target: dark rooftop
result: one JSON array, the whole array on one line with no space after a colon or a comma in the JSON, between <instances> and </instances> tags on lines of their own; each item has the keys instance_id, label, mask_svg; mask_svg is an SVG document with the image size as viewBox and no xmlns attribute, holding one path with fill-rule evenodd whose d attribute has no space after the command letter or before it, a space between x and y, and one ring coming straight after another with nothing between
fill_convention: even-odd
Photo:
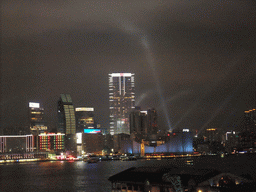
<instances>
[{"instance_id":1,"label":"dark rooftop","mask_svg":"<svg viewBox=\"0 0 256 192\"><path fill-rule=\"evenodd\" d=\"M188 181L192 178L198 183L206 180L219 174L220 174L220 172L216 170L212 169L197 169L189 167L180 168L174 167L141 167L135 168L137 167L133 167L131 168L123 171L117 174L110 177L109 176L109 180L112 182L117 182L138 183L143 183L147 180L151 183L171 183L163 180L163 175L165 174L172 175L176 175L180 176L183 186L187 185Z\"/></svg>"}]
</instances>

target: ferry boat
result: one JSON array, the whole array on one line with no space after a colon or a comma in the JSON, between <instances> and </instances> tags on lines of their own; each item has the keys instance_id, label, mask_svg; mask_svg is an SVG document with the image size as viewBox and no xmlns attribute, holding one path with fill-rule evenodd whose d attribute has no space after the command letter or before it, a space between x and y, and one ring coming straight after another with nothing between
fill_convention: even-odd
<instances>
[{"instance_id":1,"label":"ferry boat","mask_svg":"<svg viewBox=\"0 0 256 192\"><path fill-rule=\"evenodd\" d=\"M97 163L99 161L99 157L95 155L92 155L88 156L82 160L88 163Z\"/></svg>"}]
</instances>

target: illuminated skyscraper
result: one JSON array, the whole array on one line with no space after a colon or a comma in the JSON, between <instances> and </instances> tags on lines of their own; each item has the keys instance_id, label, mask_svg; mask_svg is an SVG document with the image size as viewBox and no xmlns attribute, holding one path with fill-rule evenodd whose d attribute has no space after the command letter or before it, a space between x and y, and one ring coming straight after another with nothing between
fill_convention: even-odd
<instances>
[{"instance_id":1,"label":"illuminated skyscraper","mask_svg":"<svg viewBox=\"0 0 256 192\"><path fill-rule=\"evenodd\" d=\"M47 126L45 124L47 123L44 120L44 108L40 108L40 103L29 102L29 122L30 132L34 134L38 134L36 133L41 132L47 131Z\"/></svg>"},{"instance_id":2,"label":"illuminated skyscraper","mask_svg":"<svg viewBox=\"0 0 256 192\"><path fill-rule=\"evenodd\" d=\"M77 132L84 132L84 129L92 129L96 128L95 124L94 115L94 108L90 107L78 107L80 108L75 108L76 124L77 128Z\"/></svg>"},{"instance_id":3,"label":"illuminated skyscraper","mask_svg":"<svg viewBox=\"0 0 256 192\"><path fill-rule=\"evenodd\" d=\"M134 77L134 73L113 73L109 74L109 98L110 120L110 133L111 135L123 133L128 134L130 134L129 115L135 105L135 94Z\"/></svg>"},{"instance_id":4,"label":"illuminated skyscraper","mask_svg":"<svg viewBox=\"0 0 256 192\"><path fill-rule=\"evenodd\" d=\"M75 116L74 107L72 103L71 96L68 94L61 94L61 96L58 102L58 107L57 105L58 111L58 132L64 133L67 134L75 134L76 132L76 123Z\"/></svg>"}]
</instances>

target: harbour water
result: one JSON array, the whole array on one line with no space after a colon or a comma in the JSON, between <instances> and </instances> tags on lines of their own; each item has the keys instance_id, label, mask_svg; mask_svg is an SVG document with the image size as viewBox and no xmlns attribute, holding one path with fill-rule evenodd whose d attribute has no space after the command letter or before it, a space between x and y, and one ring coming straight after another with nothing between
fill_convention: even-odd
<instances>
[{"instance_id":1,"label":"harbour water","mask_svg":"<svg viewBox=\"0 0 256 192\"><path fill-rule=\"evenodd\" d=\"M134 166L136 167L141 166L183 166L181 167L190 166L184 164L185 159L148 160L144 159L143 160L131 161L106 161L95 163L88 163L81 161L58 161L36 162L12 163L0 164L0 191L17 191L21 192L22 191L29 192L34 191L38 192L53 191L69 192L73 191L78 192L106 192L111 191L111 184L108 180L109 177L124 170ZM255 173L256 168L255 166L256 156L244 156L240 157L227 157L223 158L217 157L204 157L193 159L194 166L198 168L215 168L223 171L241 175L250 174L256 182Z\"/></svg>"},{"instance_id":2,"label":"harbour water","mask_svg":"<svg viewBox=\"0 0 256 192\"><path fill-rule=\"evenodd\" d=\"M0 164L0 184L1 188L0 191L20 191L24 191L29 192L34 191L38 192L53 191L76 191L83 192L81 191L92 192L105 192L111 190L111 183L107 180L110 176L133 166L139 166L145 163L141 161L108 161L88 164L88 163L81 161L49 161L45 162L34 162L18 163Z\"/></svg>"}]
</instances>

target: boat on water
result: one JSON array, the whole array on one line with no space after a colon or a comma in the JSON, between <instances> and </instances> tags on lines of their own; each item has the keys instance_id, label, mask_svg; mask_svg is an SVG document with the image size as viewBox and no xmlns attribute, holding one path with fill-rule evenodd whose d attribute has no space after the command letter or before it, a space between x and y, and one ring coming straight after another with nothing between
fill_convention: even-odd
<instances>
[{"instance_id":1,"label":"boat on water","mask_svg":"<svg viewBox=\"0 0 256 192\"><path fill-rule=\"evenodd\" d=\"M82 160L88 163L97 163L99 161L99 157L95 155L91 155L86 157Z\"/></svg>"},{"instance_id":2,"label":"boat on water","mask_svg":"<svg viewBox=\"0 0 256 192\"><path fill-rule=\"evenodd\" d=\"M120 160L121 159L123 161L132 161L137 160L136 155L135 157L132 153L131 155L125 156L121 156Z\"/></svg>"}]
</instances>

